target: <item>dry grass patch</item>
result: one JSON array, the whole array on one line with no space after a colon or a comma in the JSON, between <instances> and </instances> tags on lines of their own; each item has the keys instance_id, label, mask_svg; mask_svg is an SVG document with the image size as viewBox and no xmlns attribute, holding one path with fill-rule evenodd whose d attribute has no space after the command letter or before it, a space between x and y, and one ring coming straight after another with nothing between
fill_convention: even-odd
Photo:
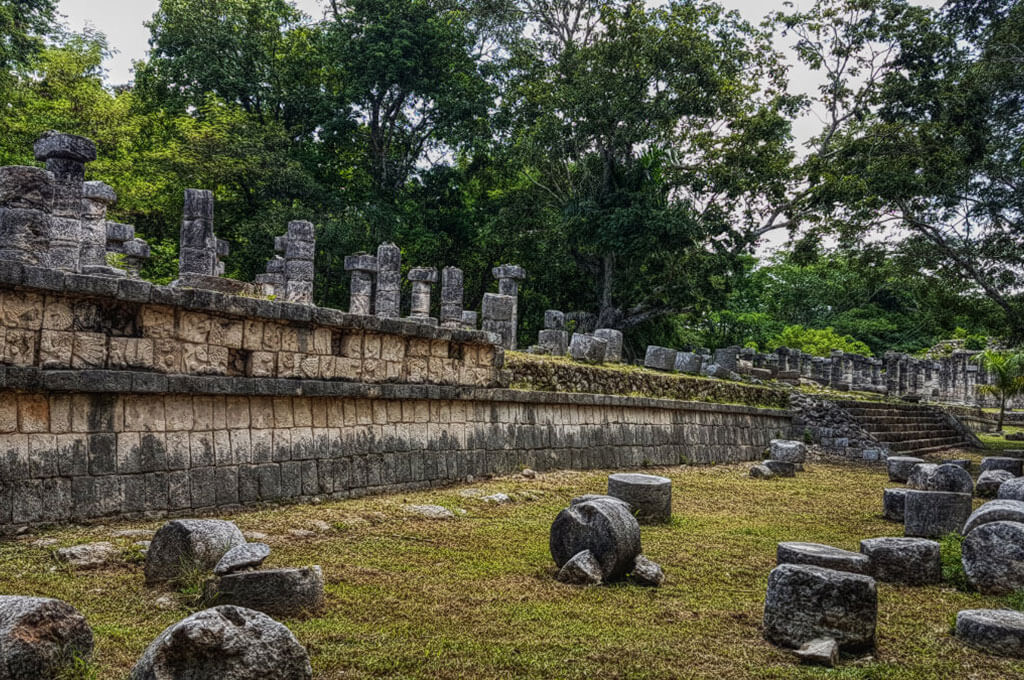
<instances>
[{"instance_id":1,"label":"dry grass patch","mask_svg":"<svg viewBox=\"0 0 1024 680\"><path fill-rule=\"evenodd\" d=\"M644 551L664 567L669 581L657 591L627 585L582 589L557 584L547 545L549 523L573 495L603 491L607 472L556 472L535 479L505 478L472 485L488 493L505 492L516 502L495 506L460 494L468 486L243 513L232 517L243 530L268 533L273 550L266 566L322 564L327 580L327 611L320 617L285 621L311 653L316 678L793 678L975 678L981 680L1024 676L1024 664L986 656L962 646L949 635L951 620L959 608L1001 606L1005 601L944 587L907 588L881 584L877 654L830 671L799 666L790 655L763 642L759 630L768 571L773 567L775 543L782 540L817 541L856 551L860 538L898 534L901 528L880 518L882 488L889 484L881 467L813 464L796 479L752 480L746 476L747 465L657 469L674 480L674 520L670 525L643 528ZM148 643L165 627L189 613L190 599L181 596L173 609L160 609L155 602L164 592L144 588L140 563L126 563L109 569L72 573L55 564L48 548L32 546L35 536L6 543L0 551L0 586L3 592L60 597L77 606L95 627L97 678L123 678ZM59 546L109 538L113 530L132 527L156 528L160 522L47 531ZM466 512L449 521L421 519L402 510L406 503L435 503ZM289 529L308 529L318 519L332 527L311 538L291 538ZM127 549L136 538L112 538Z\"/></svg>"}]
</instances>

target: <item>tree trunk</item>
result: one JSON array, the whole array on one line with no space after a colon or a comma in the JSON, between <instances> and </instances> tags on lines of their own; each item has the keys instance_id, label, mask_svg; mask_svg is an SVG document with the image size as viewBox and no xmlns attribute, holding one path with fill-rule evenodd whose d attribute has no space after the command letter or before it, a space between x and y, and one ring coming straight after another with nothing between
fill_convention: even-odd
<instances>
[{"instance_id":1,"label":"tree trunk","mask_svg":"<svg viewBox=\"0 0 1024 680\"><path fill-rule=\"evenodd\" d=\"M1000 409L997 426L997 430L1001 432L1003 429L1003 425L1005 409L1006 399L1006 394L1001 392L1000 399Z\"/></svg>"}]
</instances>

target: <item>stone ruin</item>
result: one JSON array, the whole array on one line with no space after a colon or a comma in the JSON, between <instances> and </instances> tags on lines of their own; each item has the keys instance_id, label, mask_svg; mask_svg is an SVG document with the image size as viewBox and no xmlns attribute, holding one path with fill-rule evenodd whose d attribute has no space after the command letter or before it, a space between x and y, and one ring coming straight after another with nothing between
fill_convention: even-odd
<instances>
[{"instance_id":1,"label":"stone ruin","mask_svg":"<svg viewBox=\"0 0 1024 680\"><path fill-rule=\"evenodd\" d=\"M538 332L538 343L527 350L534 354L557 356L568 356L577 361L594 364L609 363L618 363L622 362L623 342L623 333L617 329L601 328L589 333L572 333L571 337L566 329L565 314L559 310L546 310L544 317L544 329Z\"/></svg>"}]
</instances>

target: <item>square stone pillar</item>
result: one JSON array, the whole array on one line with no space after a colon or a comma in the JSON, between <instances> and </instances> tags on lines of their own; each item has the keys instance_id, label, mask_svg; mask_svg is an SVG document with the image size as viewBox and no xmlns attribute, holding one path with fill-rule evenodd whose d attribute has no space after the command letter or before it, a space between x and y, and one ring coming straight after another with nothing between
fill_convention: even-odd
<instances>
[{"instance_id":1,"label":"square stone pillar","mask_svg":"<svg viewBox=\"0 0 1024 680\"><path fill-rule=\"evenodd\" d=\"M506 349L514 350L517 345L518 305L518 291L519 281L526 279L526 271L521 266L510 264L505 264L492 268L492 274L499 284L498 293L512 298L512 310L510 344ZM484 316L486 321L486 312Z\"/></svg>"},{"instance_id":2,"label":"square stone pillar","mask_svg":"<svg viewBox=\"0 0 1024 680\"><path fill-rule=\"evenodd\" d=\"M61 270L75 272L80 271L80 253L82 237L82 206L85 163L96 160L96 149L93 141L79 136L47 131L34 143L34 155L37 160L45 161L47 170L54 175L54 189L51 212L48 252L48 266Z\"/></svg>"},{"instance_id":3,"label":"square stone pillar","mask_svg":"<svg viewBox=\"0 0 1024 680\"><path fill-rule=\"evenodd\" d=\"M514 330L515 320L515 297L508 295L486 293L483 298L482 309L482 330L498 335L498 343L505 349L512 350L515 346L515 334Z\"/></svg>"},{"instance_id":4,"label":"square stone pillar","mask_svg":"<svg viewBox=\"0 0 1024 680\"><path fill-rule=\"evenodd\" d=\"M375 312L378 317L395 318L400 316L401 282L401 251L393 242L379 245L377 253L377 260L378 268L377 272Z\"/></svg>"},{"instance_id":5,"label":"square stone pillar","mask_svg":"<svg viewBox=\"0 0 1024 680\"><path fill-rule=\"evenodd\" d=\"M369 315L373 313L373 295L374 277L378 268L377 257L361 252L354 255L346 256L344 262L344 269L351 272L350 287L350 298L349 313L364 315Z\"/></svg>"},{"instance_id":6,"label":"square stone pillar","mask_svg":"<svg viewBox=\"0 0 1024 680\"><path fill-rule=\"evenodd\" d=\"M463 271L455 267L444 267L441 273L441 291L440 322L442 327L451 328L459 328L462 324L464 281Z\"/></svg>"}]
</instances>

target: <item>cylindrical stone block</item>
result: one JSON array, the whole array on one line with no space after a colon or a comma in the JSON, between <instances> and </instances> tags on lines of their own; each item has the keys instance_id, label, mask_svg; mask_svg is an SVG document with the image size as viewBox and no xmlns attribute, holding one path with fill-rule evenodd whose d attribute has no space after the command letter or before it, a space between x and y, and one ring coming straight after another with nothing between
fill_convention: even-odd
<instances>
[{"instance_id":1,"label":"cylindrical stone block","mask_svg":"<svg viewBox=\"0 0 1024 680\"><path fill-rule=\"evenodd\" d=\"M929 538L940 538L950 533L961 532L972 511L972 494L936 491L907 490L906 494L904 523L906 536Z\"/></svg>"},{"instance_id":2,"label":"cylindrical stone block","mask_svg":"<svg viewBox=\"0 0 1024 680\"><path fill-rule=\"evenodd\" d=\"M890 481L906 483L914 467L918 464L926 462L923 459L915 457L905 456L892 456L887 459L887 468Z\"/></svg>"},{"instance_id":3,"label":"cylindrical stone block","mask_svg":"<svg viewBox=\"0 0 1024 680\"><path fill-rule=\"evenodd\" d=\"M412 286L411 309L411 316L416 317L430 317L430 290L431 284L423 281L413 281Z\"/></svg>"},{"instance_id":4,"label":"cylindrical stone block","mask_svg":"<svg viewBox=\"0 0 1024 680\"><path fill-rule=\"evenodd\" d=\"M655 523L668 522L671 518L672 483L670 479L659 476L635 473L619 473L608 476L608 495L622 500L629 504L641 523Z\"/></svg>"}]
</instances>

